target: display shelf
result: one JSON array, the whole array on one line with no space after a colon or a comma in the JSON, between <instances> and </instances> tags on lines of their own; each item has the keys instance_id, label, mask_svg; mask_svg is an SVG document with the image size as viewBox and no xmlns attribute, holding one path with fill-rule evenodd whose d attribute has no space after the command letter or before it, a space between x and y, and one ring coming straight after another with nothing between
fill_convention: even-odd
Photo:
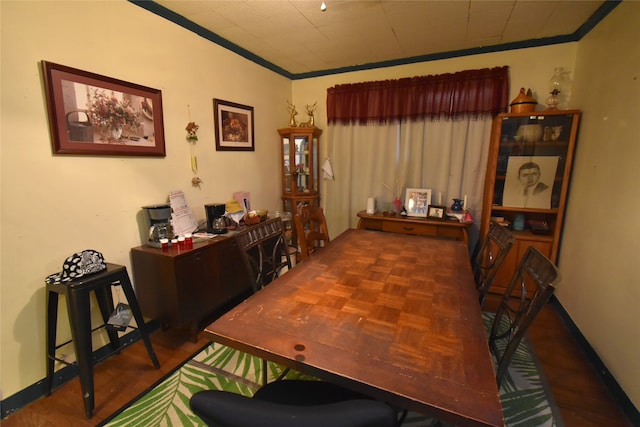
<instances>
[{"instance_id":1,"label":"display shelf","mask_svg":"<svg viewBox=\"0 0 640 427\"><path fill-rule=\"evenodd\" d=\"M315 127L291 127L277 130L280 136L281 152L282 192L283 211L295 215L299 205L319 206L320 197L319 184L319 140L322 130ZM292 244L297 245L297 239L294 226L291 238Z\"/></svg>"},{"instance_id":2,"label":"display shelf","mask_svg":"<svg viewBox=\"0 0 640 427\"><path fill-rule=\"evenodd\" d=\"M521 257L529 246L534 246L545 254L552 262L556 262L561 235L580 115L579 110L551 110L540 112L499 114L493 124L485 184L480 235L483 239L488 232L492 218L500 218L502 223L512 225L517 217L524 215L526 229L519 231L513 230L516 242L509 255L499 270L491 290L500 293L505 290ZM532 229L529 225L531 221L540 227Z\"/></svg>"}]
</instances>

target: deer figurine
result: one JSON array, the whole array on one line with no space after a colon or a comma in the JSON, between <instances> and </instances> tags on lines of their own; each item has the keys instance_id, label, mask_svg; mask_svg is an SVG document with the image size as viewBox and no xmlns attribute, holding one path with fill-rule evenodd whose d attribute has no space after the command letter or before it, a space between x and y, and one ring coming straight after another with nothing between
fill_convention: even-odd
<instances>
[{"instance_id":1,"label":"deer figurine","mask_svg":"<svg viewBox=\"0 0 640 427\"><path fill-rule=\"evenodd\" d=\"M289 127L295 127L297 126L295 116L298 115L298 111L297 113L296 108L292 103L287 100L288 108L288 110L290 114Z\"/></svg>"},{"instance_id":2,"label":"deer figurine","mask_svg":"<svg viewBox=\"0 0 640 427\"><path fill-rule=\"evenodd\" d=\"M308 105L305 106L306 111L308 116L308 120L299 124L299 127L314 127L314 111L317 105L317 100L312 106Z\"/></svg>"}]
</instances>

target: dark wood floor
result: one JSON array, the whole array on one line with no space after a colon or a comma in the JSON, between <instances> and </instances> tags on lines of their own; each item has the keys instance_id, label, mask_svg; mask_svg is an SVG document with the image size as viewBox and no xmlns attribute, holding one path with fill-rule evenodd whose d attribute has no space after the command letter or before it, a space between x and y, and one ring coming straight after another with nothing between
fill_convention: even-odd
<instances>
[{"instance_id":1,"label":"dark wood floor","mask_svg":"<svg viewBox=\"0 0 640 427\"><path fill-rule=\"evenodd\" d=\"M2 421L3 427L93 426L110 415L161 378L206 344L206 339L201 333L196 343L175 334L159 331L152 334L153 345L162 366L157 370L153 368L142 342L138 341L118 355L113 356L96 366L94 375L96 403L94 417L89 420L85 418L79 382L77 377L54 391L50 397L39 399ZM632 427L631 423L612 399L593 368L588 362L569 333L552 305L547 305L532 326L529 335L548 379L566 427ZM485 307L490 308L495 305L495 298L490 296Z\"/></svg>"}]
</instances>

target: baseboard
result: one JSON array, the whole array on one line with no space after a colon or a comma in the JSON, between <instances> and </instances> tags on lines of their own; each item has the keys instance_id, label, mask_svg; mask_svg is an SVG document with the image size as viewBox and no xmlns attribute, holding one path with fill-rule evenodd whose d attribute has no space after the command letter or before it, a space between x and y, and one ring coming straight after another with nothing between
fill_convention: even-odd
<instances>
[{"instance_id":1,"label":"baseboard","mask_svg":"<svg viewBox=\"0 0 640 427\"><path fill-rule=\"evenodd\" d=\"M640 426L640 411L635 406L621 387L603 362L576 325L555 295L551 298L551 303L557 311L571 334L574 338L587 359L595 369L610 394L614 400L621 408L632 424Z\"/></svg>"},{"instance_id":2,"label":"baseboard","mask_svg":"<svg viewBox=\"0 0 640 427\"><path fill-rule=\"evenodd\" d=\"M7 398L0 401L0 420L12 414L31 403L45 396L45 377L39 381ZM78 376L78 368L76 364L65 366L65 367L55 372L53 380L52 390ZM142 338L139 329L135 329L120 337L121 351ZM92 352L95 364L107 358L112 352L108 344ZM159 328L159 323L155 321L151 321L146 323L148 334Z\"/></svg>"}]
</instances>

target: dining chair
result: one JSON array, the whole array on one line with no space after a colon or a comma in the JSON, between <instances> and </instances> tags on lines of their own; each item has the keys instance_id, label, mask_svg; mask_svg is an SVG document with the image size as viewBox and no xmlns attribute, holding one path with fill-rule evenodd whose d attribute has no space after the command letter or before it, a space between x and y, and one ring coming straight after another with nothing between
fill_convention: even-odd
<instances>
[{"instance_id":1,"label":"dining chair","mask_svg":"<svg viewBox=\"0 0 640 427\"><path fill-rule=\"evenodd\" d=\"M235 241L240 251L248 278L251 282L253 293L255 293L272 282L281 274L292 267L288 248L286 243L284 223L279 216L249 227L235 235ZM268 362L263 359L263 385L268 383ZM289 370L285 370L278 379L285 375Z\"/></svg>"},{"instance_id":2,"label":"dining chair","mask_svg":"<svg viewBox=\"0 0 640 427\"><path fill-rule=\"evenodd\" d=\"M472 265L475 283L478 291L480 305L482 306L496 273L515 241L515 237L507 228L500 225L498 223L492 222L488 233L473 259Z\"/></svg>"},{"instance_id":3,"label":"dining chair","mask_svg":"<svg viewBox=\"0 0 640 427\"><path fill-rule=\"evenodd\" d=\"M286 270L291 268L291 262L289 252L286 243L284 225L280 217L276 217L247 228L235 235L235 242L240 250L245 267L252 284L254 293L270 283Z\"/></svg>"},{"instance_id":4,"label":"dining chair","mask_svg":"<svg viewBox=\"0 0 640 427\"><path fill-rule=\"evenodd\" d=\"M350 390L323 381L305 380L282 380L264 385L250 398L231 392L216 390L207 390L196 393L190 398L190 406L193 412L209 426L226 427L253 427L258 425L268 427L394 427L399 425L395 409L385 403L368 398Z\"/></svg>"},{"instance_id":5,"label":"dining chair","mask_svg":"<svg viewBox=\"0 0 640 427\"><path fill-rule=\"evenodd\" d=\"M326 220L322 207L315 208L309 205L303 205L298 208L298 212L294 215L294 221L300 249L300 261L304 261L307 258L314 252L320 248L326 246L330 241Z\"/></svg>"},{"instance_id":6,"label":"dining chair","mask_svg":"<svg viewBox=\"0 0 640 427\"><path fill-rule=\"evenodd\" d=\"M558 277L557 267L545 256L532 246L530 246L521 261L497 309L489 337L489 346L497 361L496 381L500 386L511 359L524 335L544 305L548 302L554 291L553 281ZM527 293L533 291L531 298L527 298Z\"/></svg>"}]
</instances>

